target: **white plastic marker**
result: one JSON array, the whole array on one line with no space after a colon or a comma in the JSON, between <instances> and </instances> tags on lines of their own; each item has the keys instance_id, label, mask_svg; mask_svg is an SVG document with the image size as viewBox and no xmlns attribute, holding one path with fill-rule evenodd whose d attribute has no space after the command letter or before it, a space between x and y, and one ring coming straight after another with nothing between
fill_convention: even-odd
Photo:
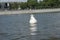
<instances>
[{"instance_id":1,"label":"white plastic marker","mask_svg":"<svg viewBox=\"0 0 60 40\"><path fill-rule=\"evenodd\" d=\"M30 19L29 23L32 24L37 23L37 20L35 18L33 14L30 15Z\"/></svg>"},{"instance_id":2,"label":"white plastic marker","mask_svg":"<svg viewBox=\"0 0 60 40\"><path fill-rule=\"evenodd\" d=\"M36 25L37 21L32 13L30 16L30 22L29 20L30 26L30 35L36 35L37 27L37 23Z\"/></svg>"}]
</instances>

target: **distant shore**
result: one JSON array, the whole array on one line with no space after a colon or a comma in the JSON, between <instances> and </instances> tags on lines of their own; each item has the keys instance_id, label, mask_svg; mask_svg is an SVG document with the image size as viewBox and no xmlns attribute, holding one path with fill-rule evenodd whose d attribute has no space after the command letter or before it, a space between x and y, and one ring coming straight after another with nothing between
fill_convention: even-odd
<instances>
[{"instance_id":1,"label":"distant shore","mask_svg":"<svg viewBox=\"0 0 60 40\"><path fill-rule=\"evenodd\" d=\"M20 14L31 13L41 13L52 12L60 12L60 8L57 8L53 9L43 9L31 10L17 10L13 11L15 10L11 10L7 11L9 10L1 11L0 10L0 15L4 15L15 14Z\"/></svg>"}]
</instances>

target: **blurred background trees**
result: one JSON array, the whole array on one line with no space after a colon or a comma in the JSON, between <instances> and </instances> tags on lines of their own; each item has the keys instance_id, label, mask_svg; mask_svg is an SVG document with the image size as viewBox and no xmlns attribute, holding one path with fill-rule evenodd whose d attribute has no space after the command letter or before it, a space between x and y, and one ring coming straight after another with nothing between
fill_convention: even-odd
<instances>
[{"instance_id":1,"label":"blurred background trees","mask_svg":"<svg viewBox=\"0 0 60 40\"><path fill-rule=\"evenodd\" d=\"M10 3L10 9L19 9L17 8L26 9L37 9L50 8L60 8L60 0L47 0L39 1L39 2L36 0L27 0L27 2L23 2L19 3L15 2L14 3Z\"/></svg>"},{"instance_id":2,"label":"blurred background trees","mask_svg":"<svg viewBox=\"0 0 60 40\"><path fill-rule=\"evenodd\" d=\"M10 3L10 7L8 8L13 9L15 10L18 9L18 5L19 6L17 2L13 2L15 3Z\"/></svg>"},{"instance_id":3,"label":"blurred background trees","mask_svg":"<svg viewBox=\"0 0 60 40\"><path fill-rule=\"evenodd\" d=\"M22 2L21 4L20 2L20 8L23 9L27 9L27 3L26 2Z\"/></svg>"},{"instance_id":4,"label":"blurred background trees","mask_svg":"<svg viewBox=\"0 0 60 40\"><path fill-rule=\"evenodd\" d=\"M35 9L37 5L37 0L29 0L27 1L28 7L28 8L33 9Z\"/></svg>"}]
</instances>

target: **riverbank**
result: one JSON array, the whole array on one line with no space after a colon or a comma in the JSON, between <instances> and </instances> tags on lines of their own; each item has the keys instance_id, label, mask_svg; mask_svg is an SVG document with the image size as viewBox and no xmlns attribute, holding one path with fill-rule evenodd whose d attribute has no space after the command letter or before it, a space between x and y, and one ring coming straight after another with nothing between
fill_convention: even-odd
<instances>
[{"instance_id":1,"label":"riverbank","mask_svg":"<svg viewBox=\"0 0 60 40\"><path fill-rule=\"evenodd\" d=\"M43 9L31 10L14 10L16 11L12 10L8 11L9 10L1 11L0 10L0 15L4 15L15 14L20 14L31 13L41 13L52 12L60 12L60 8L56 8L54 9Z\"/></svg>"}]
</instances>

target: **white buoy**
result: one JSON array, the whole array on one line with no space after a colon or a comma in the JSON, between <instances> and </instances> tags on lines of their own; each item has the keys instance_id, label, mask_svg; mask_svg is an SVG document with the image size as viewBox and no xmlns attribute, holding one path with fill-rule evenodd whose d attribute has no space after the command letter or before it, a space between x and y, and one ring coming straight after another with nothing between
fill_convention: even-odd
<instances>
[{"instance_id":1,"label":"white buoy","mask_svg":"<svg viewBox=\"0 0 60 40\"><path fill-rule=\"evenodd\" d=\"M34 16L35 15L31 14L29 23L32 24L37 23L37 21Z\"/></svg>"}]
</instances>

